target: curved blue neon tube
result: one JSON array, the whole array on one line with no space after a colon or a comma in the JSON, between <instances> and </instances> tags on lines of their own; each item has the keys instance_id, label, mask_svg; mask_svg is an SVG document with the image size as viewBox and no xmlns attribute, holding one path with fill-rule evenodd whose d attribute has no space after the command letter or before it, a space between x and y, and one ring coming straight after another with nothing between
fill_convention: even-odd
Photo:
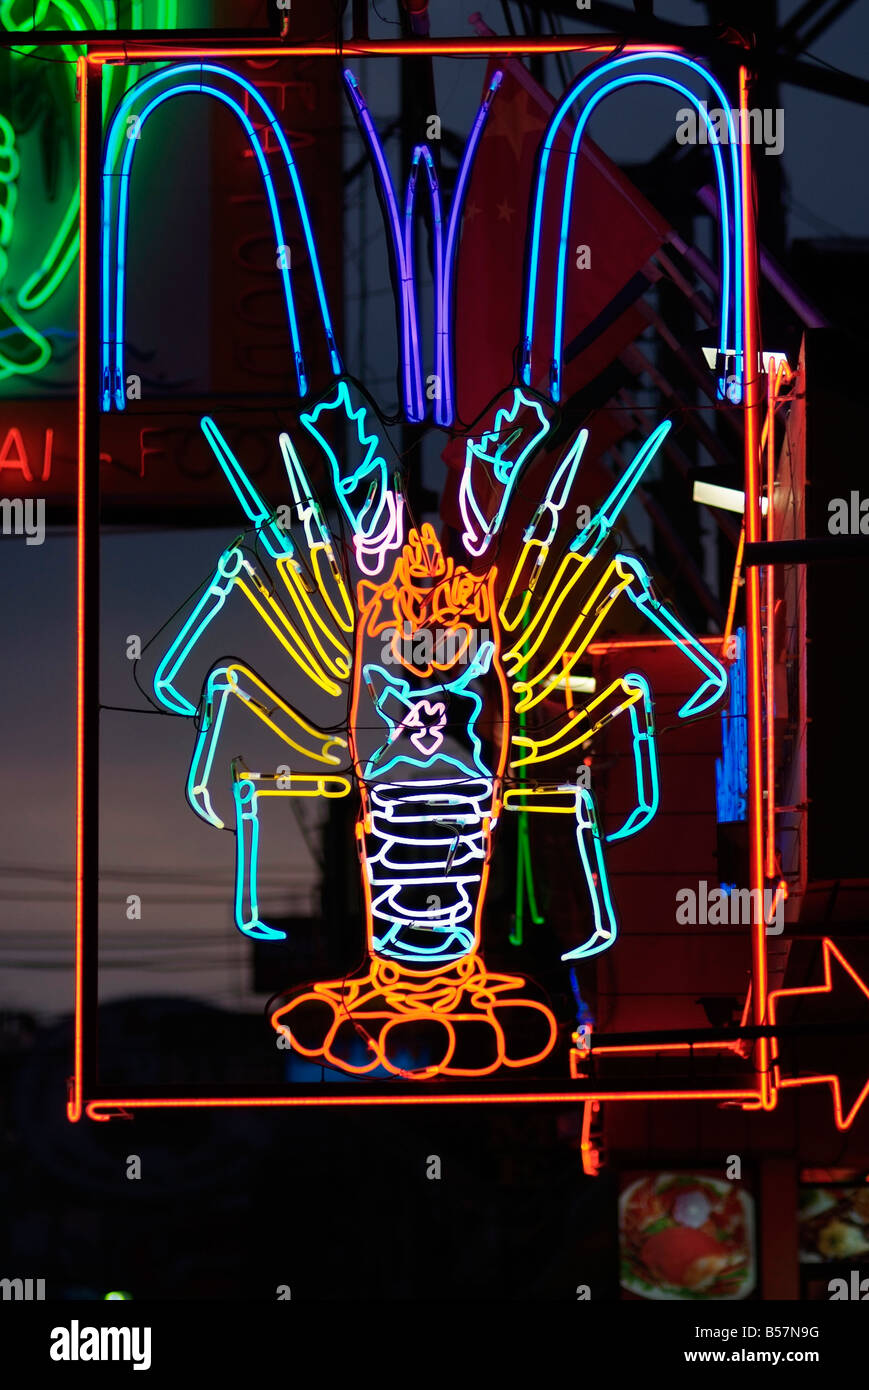
<instances>
[{"instance_id":1,"label":"curved blue neon tube","mask_svg":"<svg viewBox=\"0 0 869 1390\"><path fill-rule=\"evenodd\" d=\"M438 182L433 160L428 146L418 144L413 151L411 172L407 185L404 230L404 258L408 276L409 303L415 327L414 342L418 341L418 302L414 258L414 226L413 222L417 177L421 157L425 167L432 211L434 234L434 283L436 354L436 368L442 385L443 380L438 367L443 354L442 336L444 332L443 311L443 227L442 207ZM424 418L424 403L420 400L421 412L419 418Z\"/></svg>"},{"instance_id":2,"label":"curved blue neon tube","mask_svg":"<svg viewBox=\"0 0 869 1390\"><path fill-rule=\"evenodd\" d=\"M385 153L364 98L354 75L349 69L344 69L344 79L355 108L375 166L386 207L400 287L400 321L404 408L408 421L421 422L425 414L423 397L421 363L415 293L412 268L408 266L397 201Z\"/></svg>"},{"instance_id":3,"label":"curved blue neon tube","mask_svg":"<svg viewBox=\"0 0 869 1390\"><path fill-rule=\"evenodd\" d=\"M441 326L437 336L436 370L442 383L441 396L434 407L436 424L450 426L454 420L452 343L453 311L453 280L455 265L458 229L463 216L464 202L471 169L492 101L503 79L502 70L496 70L492 77L487 93L480 107L463 153L454 188L447 225L447 235L442 277L442 296L438 308L438 318Z\"/></svg>"},{"instance_id":4,"label":"curved blue neon tube","mask_svg":"<svg viewBox=\"0 0 869 1390\"><path fill-rule=\"evenodd\" d=\"M435 226L434 318L435 322L435 371L442 388L435 400L435 423L450 426L454 417L452 342L453 283L458 233L470 171L493 98L504 76L500 70L494 73L463 151L448 217L445 223L434 164L428 145L416 145L406 192L403 232L396 195L384 150L354 73L345 68L344 78L370 151L384 199L400 285L400 298L404 402L407 418L417 423L425 418L416 282L414 268L412 220L419 160L424 157Z\"/></svg>"},{"instance_id":5,"label":"curved blue neon tube","mask_svg":"<svg viewBox=\"0 0 869 1390\"><path fill-rule=\"evenodd\" d=\"M522 371L523 382L530 385L537 272L539 263L543 203L550 156L559 129L569 109L592 84L613 70L648 62L678 63L698 73L717 95L727 115L733 183L733 218L735 245L735 325L737 364L741 364L742 344L742 311L740 188L740 173L733 120L724 92L713 76L697 62L682 55L651 51L606 61L572 87L552 116L543 145L534 198L531 249L526 287ZM576 158L584 129L591 112L601 99L617 88L643 82L664 86L679 92L694 104L711 130L711 123L699 97L675 80L652 73L643 72L611 81L595 94L581 115L571 144L570 157L562 198L561 233L552 360L554 401L560 398L560 368L563 334L564 257ZM725 169L719 146L713 132L711 146L715 162L721 208L722 260L722 305L719 344L721 352L727 348L731 272L729 226Z\"/></svg>"},{"instance_id":6,"label":"curved blue neon tube","mask_svg":"<svg viewBox=\"0 0 869 1390\"><path fill-rule=\"evenodd\" d=\"M292 153L275 114L252 85L231 71L212 64L183 64L147 77L128 91L116 110L107 134L104 164L103 247L103 409L109 409L110 352L109 347L110 317L110 213L115 147L121 125L131 113L130 109L144 93L155 85L191 72L211 72L228 79L248 92L273 130L293 186L315 282L333 372L337 375L342 371L306 205ZM248 116L231 95L201 82L197 83L179 83L151 100L138 116L140 126L151 112L171 96L193 91L213 96L231 108L241 121L255 154L265 186L278 247L286 244L276 193L266 155ZM123 350L124 286L130 171L135 140L128 140L119 180L117 221L118 245L116 289L115 402L118 409L124 409L122 365ZM289 268L279 266L282 276L300 395L305 396L307 389Z\"/></svg>"}]
</instances>

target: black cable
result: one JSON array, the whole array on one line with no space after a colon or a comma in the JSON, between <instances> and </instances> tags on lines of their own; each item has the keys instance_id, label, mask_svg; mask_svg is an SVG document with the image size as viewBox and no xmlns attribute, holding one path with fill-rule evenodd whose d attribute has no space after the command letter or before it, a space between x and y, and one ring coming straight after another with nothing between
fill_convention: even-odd
<instances>
[{"instance_id":1,"label":"black cable","mask_svg":"<svg viewBox=\"0 0 869 1390\"><path fill-rule=\"evenodd\" d=\"M397 27L401 28L401 24L400 20L392 20L383 15L377 4L377 0L371 0L372 7L378 17L383 22L393 27Z\"/></svg>"}]
</instances>

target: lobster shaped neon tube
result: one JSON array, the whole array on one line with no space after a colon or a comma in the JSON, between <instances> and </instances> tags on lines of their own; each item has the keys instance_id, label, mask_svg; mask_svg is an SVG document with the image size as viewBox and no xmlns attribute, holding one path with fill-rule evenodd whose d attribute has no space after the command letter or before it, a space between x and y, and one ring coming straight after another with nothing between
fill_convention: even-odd
<instances>
[{"instance_id":1,"label":"lobster shaped neon tube","mask_svg":"<svg viewBox=\"0 0 869 1390\"><path fill-rule=\"evenodd\" d=\"M387 446L344 380L300 423L324 455L341 515L351 527L352 545L342 552L289 434L279 440L293 501L285 522L257 491L214 421L204 418L202 429L256 536L259 566L240 542L229 548L157 666L153 689L164 706L199 720L187 786L188 800L201 818L223 829L212 802L212 780L229 766L219 750L225 711L236 699L281 741L292 769L252 773L239 757L229 763L236 818L236 924L245 935L266 940L284 935L260 918L256 885L262 797L347 796L357 787L361 804L356 831L366 912L367 962L361 973L312 985L276 1008L272 1021L299 1052L351 1073L385 1072L416 1078L483 1075L540 1061L556 1043L556 1018L523 976L489 971L483 960L482 922L492 855L503 816L518 811L571 815L591 908L593 931L562 956L567 963L590 957L612 945L617 932L595 799L589 786L529 782L526 773L585 745L603 725L622 714L629 720L637 787L636 807L609 839L637 834L658 809L658 783L652 693L641 673L627 673L579 709L563 700L568 676L615 604L625 598L679 647L698 672L698 687L678 712L683 718L708 710L727 688L725 670L657 598L641 560L621 553L596 566L614 524L670 427L656 428L591 520L564 550L555 542L588 437L582 430L545 486L509 576L493 564L477 572L444 553L432 525L409 526L405 500ZM242 661L222 664L210 672L197 702L183 688L189 659L212 620L236 591L246 601L308 683L350 707L341 734L320 729ZM483 438L469 441L462 495L469 549L484 565L524 466L549 431L541 403L518 390ZM511 736L514 712L554 698L564 703L553 732ZM484 465L504 489L488 520L473 486ZM432 1057L423 1067L407 1066L407 1033L427 1026ZM349 426L351 447L342 459L329 444L328 416Z\"/></svg>"}]
</instances>

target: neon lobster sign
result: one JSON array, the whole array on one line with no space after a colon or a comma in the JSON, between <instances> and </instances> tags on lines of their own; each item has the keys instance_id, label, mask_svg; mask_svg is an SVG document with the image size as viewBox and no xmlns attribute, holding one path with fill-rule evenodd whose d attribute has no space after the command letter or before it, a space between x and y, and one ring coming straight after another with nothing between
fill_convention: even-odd
<instances>
[{"instance_id":1,"label":"neon lobster sign","mask_svg":"<svg viewBox=\"0 0 869 1390\"><path fill-rule=\"evenodd\" d=\"M641 832L659 807L653 692L640 672L626 673L578 709L566 696L568 678L611 611L625 600L679 649L697 673L696 688L677 713L683 719L708 712L728 687L724 668L656 596L647 569L636 556L604 553L619 515L669 432L669 421L655 428L589 522L566 546L558 544L560 525L589 437L584 429L572 441L526 517L518 558L506 568L494 561L507 518L516 512L518 482L551 433L545 398L532 388L534 304L540 291L541 206L549 171L548 154L573 102L586 102L572 138L562 200L554 337L547 373L549 399L557 402L561 387L564 257L577 154L588 114L601 97L635 80L666 85L706 108L676 77L647 72L648 61L715 81L692 60L666 52L607 60L571 88L546 131L533 206L520 383L480 437L467 440L460 492L465 560L446 554L433 528L410 519L400 470L369 406L343 372L304 198L286 138L278 133L279 157L269 162L241 99L246 80L213 63L167 67L131 88L118 108L106 140L103 210L103 410L123 409L124 276L128 189L135 144L122 138L123 124L180 92L199 91L230 105L242 122L262 171L278 248L284 243L278 188L290 184L308 247L334 385L301 419L298 437L278 437L292 503L280 513L258 491L214 420L204 417L201 429L258 541L256 561L239 542L220 555L210 581L161 656L153 688L161 705L198 725L186 791L194 812L217 828L227 828L214 808L214 780L232 785L236 843L235 925L252 940L283 936L260 917L256 882L263 797L360 797L356 834L366 911L367 958L359 972L298 991L273 1011L272 1023L300 1053L350 1074L386 1073L416 1081L489 1075L501 1068L527 1068L552 1054L559 1033L553 1012L523 976L490 971L484 961L483 925L490 866L505 816L558 813L571 817L591 912L592 931L562 955L564 963L588 959L613 946L618 928L606 870L605 843ZM407 419L422 419L421 357L412 251L416 177L425 169L436 227L436 362L450 384L453 262L462 202L471 163L499 82L490 84L465 153L445 234L432 162L424 146L416 149L402 222L380 143L356 80L347 74L348 89L380 180L399 281L403 397ZM223 662L191 688L191 658L218 612L241 595L311 691L343 703L349 717L339 733L320 728L242 660ZM620 715L629 722L637 802L619 828L604 838L590 787L531 779ZM257 773L221 750L226 712L236 703L269 729L292 763ZM741 362L741 282L726 229L722 246L722 353L733 330ZM346 551L334 536L300 455L314 451L325 463L336 506L352 541ZM289 267L281 269L294 373L300 398L309 392ZM514 717L544 702L561 702L546 736L513 731ZM712 143L723 206L740 207L739 169ZM427 1055L419 1065L407 1063L408 1045L424 1029ZM438 424L452 422L451 386L435 406ZM497 480L495 502L483 503L482 478ZM256 94L260 114L279 132L274 114Z\"/></svg>"}]
</instances>

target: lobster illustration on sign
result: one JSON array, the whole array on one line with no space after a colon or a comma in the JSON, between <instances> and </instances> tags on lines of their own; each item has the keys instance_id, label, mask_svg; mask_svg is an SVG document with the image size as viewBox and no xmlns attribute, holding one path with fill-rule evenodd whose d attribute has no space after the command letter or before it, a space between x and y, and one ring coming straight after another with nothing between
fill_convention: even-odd
<instances>
[{"instance_id":1,"label":"lobster illustration on sign","mask_svg":"<svg viewBox=\"0 0 869 1390\"><path fill-rule=\"evenodd\" d=\"M480 1075L541 1060L555 1044L555 1018L518 975L492 974L483 963L481 929L490 861L502 816L516 811L565 812L575 819L577 848L590 896L595 930L562 958L580 960L611 946L617 932L593 793L588 786L518 784L518 772L582 748L606 722L624 714L630 721L637 782L637 806L610 840L638 833L658 809L658 785L651 689L640 673L623 676L580 708L570 708L566 678L617 601L626 597L694 662L702 679L679 715L697 714L715 702L727 687L723 668L654 595L649 575L636 557L616 554L592 579L593 566L625 502L670 426L657 428L601 508L560 557L552 547L588 435L582 431L557 469L529 523L515 568L505 583L495 564L479 573L445 555L432 525L407 528L407 503L386 460L386 449L343 383L301 423L326 454L336 496L352 528L354 584L289 434L279 437L293 502L289 528L260 496L214 422L206 417L202 428L279 578L273 583L239 543L223 552L212 580L160 661L154 691L166 707L200 720L187 786L189 802L202 818L223 829L210 797L213 772L228 765L218 752L226 708L234 699L270 728L287 749L284 771L252 772L237 758L231 768L236 814L236 922L245 935L263 940L284 935L261 920L256 901L260 798L349 794L358 785L361 806L356 830L366 907L368 964L363 974L315 984L275 1010L273 1022L302 1054L360 1074L379 1067L405 1076L406 1035L424 1024L438 1059L413 1075ZM199 638L236 588L311 684L351 706L345 737L319 729L241 661L213 669L197 706L182 694L178 679ZM483 554L500 527L481 528L473 492L475 466L498 465L509 495L530 452L548 432L541 407L517 389L512 409L498 412L492 432L468 444L462 495L470 518L466 540ZM541 738L511 734L514 713L556 693L565 705L554 731ZM357 458L339 457L328 443L323 418L336 412L348 425ZM535 432L513 428L521 407L530 408ZM372 1046L364 1063L354 1059L360 1027ZM510 458L504 442L520 443Z\"/></svg>"},{"instance_id":2,"label":"lobster illustration on sign","mask_svg":"<svg viewBox=\"0 0 869 1390\"><path fill-rule=\"evenodd\" d=\"M291 499L278 507L260 494L216 422L206 416L201 427L256 540L230 544L159 660L153 686L159 703L197 726L186 796L198 816L217 828L228 828L214 806L215 784L231 785L236 843L236 925L250 939L273 940L285 935L259 915L257 874L262 798L359 796L356 835L366 916L366 961L343 979L316 981L277 1003L271 1021L298 1053L350 1074L389 1073L422 1081L440 1077L478 1077L539 1062L553 1052L556 1017L524 976L487 969L483 931L490 867L505 816L553 812L571 817L591 912L592 931L561 956L567 964L587 959L612 946L618 932L605 861L604 842L634 836L653 819L659 798L653 694L641 672L627 673L581 704L569 677L601 626L624 600L679 649L699 673L696 688L678 711L680 719L707 713L727 690L726 671L659 598L643 561L606 545L629 498L667 436L669 421L655 428L579 534L563 525L589 436L580 429L534 499L522 497L525 525L515 560L501 561L504 527L517 508L521 483L551 435L547 401L527 384L512 387L487 429L466 441L458 498L465 531L450 553L431 525L411 516L401 468L369 400L342 370L311 236L308 242L335 383L278 441ZM302 688L341 711L324 729L241 659L219 662L200 688L189 689L192 654L229 597L238 593L277 643ZM628 720L636 784L636 803L621 825L604 838L592 789L580 782L544 780L547 765L585 748L598 730L619 716ZM402 290L400 321L406 416L423 411L411 233L401 226L383 161L378 166ZM125 177L107 183L104 264L122 265L111 238L125 224L131 155L114 135L117 121L191 86L187 65L146 78L151 104L137 109L135 88L122 104L108 137L106 164L123 157ZM437 354L448 379L453 257L467 171L498 82L491 82L467 148L437 260ZM255 771L223 751L222 734L229 707L240 706L274 736L279 758L272 769ZM123 275L106 282L103 407L123 409ZM197 89L225 101L241 80L224 68L202 64ZM411 178L425 168L437 226L444 231L432 162L420 146ZM358 86L349 79L350 94L377 165L377 140ZM324 468L333 493L326 507L315 494L306 457ZM305 361L295 335L293 358L300 395L308 393ZM517 717L547 701L544 733ZM310 228L287 146L284 158L308 236ZM290 330L296 326L291 278L283 271ZM271 204L279 246L284 238L277 199ZM531 336L525 338L523 375L533 359ZM453 406L441 396L439 410L448 424ZM550 398L557 399L557 371L550 379ZM425 1060L408 1068L408 1052Z\"/></svg>"}]
</instances>

